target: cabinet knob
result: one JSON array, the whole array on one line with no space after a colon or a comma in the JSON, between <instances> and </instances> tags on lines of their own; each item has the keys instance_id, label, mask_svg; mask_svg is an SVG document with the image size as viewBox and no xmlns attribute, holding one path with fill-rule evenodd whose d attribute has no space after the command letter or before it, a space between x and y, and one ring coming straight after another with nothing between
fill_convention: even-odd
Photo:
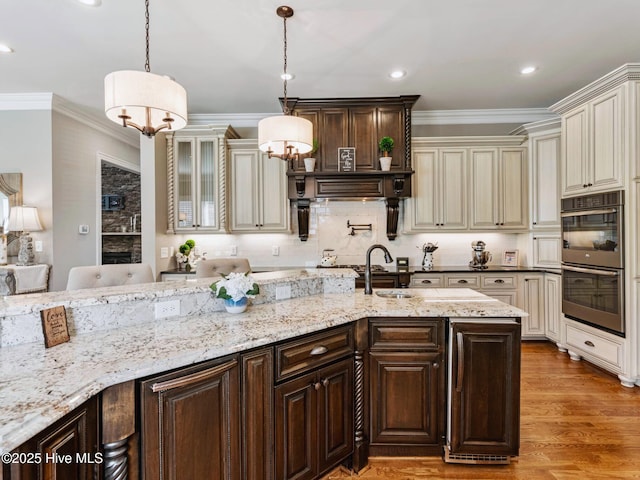
<instances>
[{"instance_id":1,"label":"cabinet knob","mask_svg":"<svg viewBox=\"0 0 640 480\"><path fill-rule=\"evenodd\" d=\"M421 283L424 284L431 284L432 282L431 280L425 279L426 280L422 280Z\"/></svg>"},{"instance_id":2,"label":"cabinet knob","mask_svg":"<svg viewBox=\"0 0 640 480\"><path fill-rule=\"evenodd\" d=\"M532 221L533 225L535 225L538 223L534 221L533 223Z\"/></svg>"},{"instance_id":3,"label":"cabinet knob","mask_svg":"<svg viewBox=\"0 0 640 480\"><path fill-rule=\"evenodd\" d=\"M439 362L438 364L437 362L433 364L433 368L436 369L438 369L440 367Z\"/></svg>"},{"instance_id":4,"label":"cabinet knob","mask_svg":"<svg viewBox=\"0 0 640 480\"><path fill-rule=\"evenodd\" d=\"M584 342L585 344L586 345L590 347L595 347L595 345L592 341L588 340Z\"/></svg>"},{"instance_id":5,"label":"cabinet knob","mask_svg":"<svg viewBox=\"0 0 640 480\"><path fill-rule=\"evenodd\" d=\"M328 378L324 378L322 381L322 385L325 387L327 387L329 384L330 383Z\"/></svg>"},{"instance_id":6,"label":"cabinet knob","mask_svg":"<svg viewBox=\"0 0 640 480\"><path fill-rule=\"evenodd\" d=\"M319 382L314 382L316 383L312 383L312 385L316 391L320 389L321 387L321 383Z\"/></svg>"},{"instance_id":7,"label":"cabinet knob","mask_svg":"<svg viewBox=\"0 0 640 480\"><path fill-rule=\"evenodd\" d=\"M468 282L468 281L464 279L461 279L457 281L457 283L462 284L467 284Z\"/></svg>"},{"instance_id":8,"label":"cabinet knob","mask_svg":"<svg viewBox=\"0 0 640 480\"><path fill-rule=\"evenodd\" d=\"M586 188L590 185L587 184L583 184L583 188Z\"/></svg>"},{"instance_id":9,"label":"cabinet knob","mask_svg":"<svg viewBox=\"0 0 640 480\"><path fill-rule=\"evenodd\" d=\"M590 187L594 185L592 183L588 183L587 186Z\"/></svg>"},{"instance_id":10,"label":"cabinet knob","mask_svg":"<svg viewBox=\"0 0 640 480\"><path fill-rule=\"evenodd\" d=\"M497 279L496 278L495 283L499 284L503 284L506 282L502 279Z\"/></svg>"}]
</instances>

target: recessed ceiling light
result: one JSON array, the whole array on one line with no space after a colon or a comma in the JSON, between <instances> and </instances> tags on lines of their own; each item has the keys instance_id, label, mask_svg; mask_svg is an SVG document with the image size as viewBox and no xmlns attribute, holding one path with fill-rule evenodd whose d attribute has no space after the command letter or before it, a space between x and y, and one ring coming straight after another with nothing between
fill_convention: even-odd
<instances>
[{"instance_id":1,"label":"recessed ceiling light","mask_svg":"<svg viewBox=\"0 0 640 480\"><path fill-rule=\"evenodd\" d=\"M9 47L10 46L4 44L0 44L0 53L13 53L13 49Z\"/></svg>"},{"instance_id":2,"label":"recessed ceiling light","mask_svg":"<svg viewBox=\"0 0 640 480\"><path fill-rule=\"evenodd\" d=\"M84 5L97 7L101 5L101 0L76 0L80 3Z\"/></svg>"},{"instance_id":3,"label":"recessed ceiling light","mask_svg":"<svg viewBox=\"0 0 640 480\"><path fill-rule=\"evenodd\" d=\"M537 67L533 66L525 66L527 67L523 67L520 71L521 74L525 75L530 74L536 71L537 69Z\"/></svg>"},{"instance_id":4,"label":"recessed ceiling light","mask_svg":"<svg viewBox=\"0 0 640 480\"><path fill-rule=\"evenodd\" d=\"M281 74L281 79L284 80L291 80L296 77L292 74L290 73L284 74L285 73Z\"/></svg>"},{"instance_id":5,"label":"recessed ceiling light","mask_svg":"<svg viewBox=\"0 0 640 480\"><path fill-rule=\"evenodd\" d=\"M397 79L403 78L406 74L406 72L401 70L397 70L392 72L388 75L392 78Z\"/></svg>"}]
</instances>

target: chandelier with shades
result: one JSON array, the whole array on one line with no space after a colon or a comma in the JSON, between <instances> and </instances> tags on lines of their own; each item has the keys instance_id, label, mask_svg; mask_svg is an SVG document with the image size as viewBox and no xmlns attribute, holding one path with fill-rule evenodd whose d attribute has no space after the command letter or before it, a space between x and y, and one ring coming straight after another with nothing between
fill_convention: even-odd
<instances>
[{"instance_id":1,"label":"chandelier with shades","mask_svg":"<svg viewBox=\"0 0 640 480\"><path fill-rule=\"evenodd\" d=\"M284 28L284 71L282 76L284 83L284 91L283 114L262 119L258 125L258 142L260 150L267 153L271 157L277 157L287 161L293 159L298 155L311 152L313 143L313 124L308 120L292 115L288 107L287 94L287 43L287 32L286 25L287 19L292 17L294 13L293 8L286 6L279 6L276 11L278 16L283 18Z\"/></svg>"},{"instance_id":2,"label":"chandelier with shades","mask_svg":"<svg viewBox=\"0 0 640 480\"><path fill-rule=\"evenodd\" d=\"M158 132L164 129L175 130L183 128L187 123L187 97L185 89L179 84L168 77L150 73L149 52L149 0L145 0L146 60L144 72L128 70L112 72L105 77L105 113L108 118L124 127L131 127L138 130L147 137L153 137Z\"/></svg>"}]
</instances>

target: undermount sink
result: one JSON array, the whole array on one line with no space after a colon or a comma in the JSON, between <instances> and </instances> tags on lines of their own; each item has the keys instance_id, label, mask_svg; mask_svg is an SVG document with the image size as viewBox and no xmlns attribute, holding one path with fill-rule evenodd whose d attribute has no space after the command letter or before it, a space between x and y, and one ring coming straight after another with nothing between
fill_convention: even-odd
<instances>
[{"instance_id":1,"label":"undermount sink","mask_svg":"<svg viewBox=\"0 0 640 480\"><path fill-rule=\"evenodd\" d=\"M411 298L415 295L411 294L402 292L394 291L375 291L376 295L380 297L387 298L394 298L398 299L407 298Z\"/></svg>"}]
</instances>

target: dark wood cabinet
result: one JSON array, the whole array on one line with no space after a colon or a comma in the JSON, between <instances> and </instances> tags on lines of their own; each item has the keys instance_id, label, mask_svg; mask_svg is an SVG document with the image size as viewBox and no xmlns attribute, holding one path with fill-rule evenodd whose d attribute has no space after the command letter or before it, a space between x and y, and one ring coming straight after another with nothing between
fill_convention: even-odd
<instances>
[{"instance_id":1,"label":"dark wood cabinet","mask_svg":"<svg viewBox=\"0 0 640 480\"><path fill-rule=\"evenodd\" d=\"M371 276L371 280L372 288L395 288L400 286L398 280L398 276L394 274L376 274ZM360 278L356 278L355 283L355 288L364 288L365 284L364 278L362 275Z\"/></svg>"},{"instance_id":2,"label":"dark wood cabinet","mask_svg":"<svg viewBox=\"0 0 640 480\"><path fill-rule=\"evenodd\" d=\"M296 204L298 221L298 236L303 241L308 240L310 199L322 198L343 199L386 198L387 218L387 237L391 240L396 239L399 210L399 199L409 197L411 190L411 110L419 96L406 95L394 97L358 98L330 98L310 99L288 98L288 105L293 114L309 120L313 125L314 138L318 140L319 150L312 155L316 158L316 169L312 172L305 172L304 157L291 161L288 172L288 198ZM395 139L390 171L382 171L379 162L378 142L385 135ZM342 172L339 167L338 152L339 147L355 147L355 170Z\"/></svg>"},{"instance_id":3,"label":"dark wood cabinet","mask_svg":"<svg viewBox=\"0 0 640 480\"><path fill-rule=\"evenodd\" d=\"M241 355L241 430L242 452L242 478L248 480L269 480L274 478L274 450L273 446L274 424L273 415L274 411L273 392L274 380L273 357L273 348L270 347Z\"/></svg>"},{"instance_id":4,"label":"dark wood cabinet","mask_svg":"<svg viewBox=\"0 0 640 480\"><path fill-rule=\"evenodd\" d=\"M451 369L451 409L449 451L452 455L477 455L514 456L519 454L520 382L520 325L514 321L506 321L502 323L468 323L456 321L452 323L450 331Z\"/></svg>"},{"instance_id":5,"label":"dark wood cabinet","mask_svg":"<svg viewBox=\"0 0 640 480\"><path fill-rule=\"evenodd\" d=\"M289 341L276 346L275 426L275 470L277 479L294 479L299 480L315 478L346 459L353 452L354 442L354 332L352 324L335 328Z\"/></svg>"},{"instance_id":6,"label":"dark wood cabinet","mask_svg":"<svg viewBox=\"0 0 640 480\"><path fill-rule=\"evenodd\" d=\"M444 345L444 321L437 319L370 319L369 334L370 419L369 446L370 455L438 455L443 445L444 423L445 379L443 363Z\"/></svg>"},{"instance_id":7,"label":"dark wood cabinet","mask_svg":"<svg viewBox=\"0 0 640 480\"><path fill-rule=\"evenodd\" d=\"M275 388L275 420L276 478L301 480L315 478L341 462L352 453L354 437L353 430L353 358L347 358L337 363L285 382Z\"/></svg>"},{"instance_id":8,"label":"dark wood cabinet","mask_svg":"<svg viewBox=\"0 0 640 480\"><path fill-rule=\"evenodd\" d=\"M147 480L241 479L240 441L239 428L240 422L239 407L239 372L237 357L228 357L140 381L141 409L141 459L143 478Z\"/></svg>"},{"instance_id":9,"label":"dark wood cabinet","mask_svg":"<svg viewBox=\"0 0 640 480\"><path fill-rule=\"evenodd\" d=\"M19 456L16 463L4 464L3 477L8 480L89 480L102 478L103 457L99 449L98 424L98 406L97 397L94 397L21 446L12 453Z\"/></svg>"},{"instance_id":10,"label":"dark wood cabinet","mask_svg":"<svg viewBox=\"0 0 640 480\"><path fill-rule=\"evenodd\" d=\"M339 98L311 99L289 98L289 103L295 115L305 118L313 124L314 136L318 141L319 149L314 155L317 161L316 172L321 173L338 173L338 147L356 147L356 172L380 171L378 158L382 155L378 149L378 141L384 136L391 136L394 140L392 170L402 171L411 170L410 153L406 139L410 137L411 109L418 96L400 96L398 97L368 98ZM296 172L304 172L304 162L300 159L292 164L292 170Z\"/></svg>"}]
</instances>

